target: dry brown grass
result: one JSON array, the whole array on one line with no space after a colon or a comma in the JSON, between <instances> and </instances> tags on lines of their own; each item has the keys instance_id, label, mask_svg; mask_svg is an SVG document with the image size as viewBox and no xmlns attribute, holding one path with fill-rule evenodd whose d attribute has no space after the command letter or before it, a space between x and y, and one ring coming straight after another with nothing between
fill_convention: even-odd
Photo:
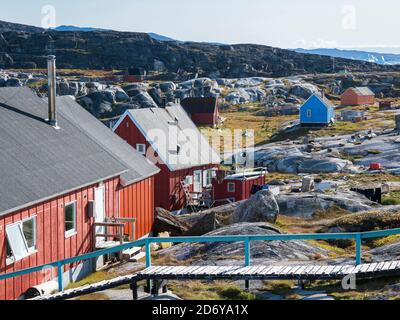
<instances>
[{"instance_id":1,"label":"dry brown grass","mask_svg":"<svg viewBox=\"0 0 400 320\"><path fill-rule=\"evenodd\" d=\"M203 134L211 141L211 135L219 135L222 137L220 150L222 150L223 139L228 140L232 135L233 130L238 129L243 130L254 130L254 145L257 145L267 143L271 137L275 134L282 124L290 120L296 119L296 116L287 116L265 117L257 114L260 110L264 110L264 107L261 107L256 104L250 104L254 107L249 107L249 105L233 106L223 111L221 115L227 119L219 129L209 128L201 128ZM245 145L246 139L244 136L239 147L244 147ZM225 150L227 153L233 150ZM223 131L221 133L217 130Z\"/></svg>"},{"instance_id":2,"label":"dry brown grass","mask_svg":"<svg viewBox=\"0 0 400 320\"><path fill-rule=\"evenodd\" d=\"M76 298L76 300L87 301L107 300L110 300L108 296L106 294L99 292L101 293L94 293L87 295L86 295Z\"/></svg>"},{"instance_id":3,"label":"dry brown grass","mask_svg":"<svg viewBox=\"0 0 400 320\"><path fill-rule=\"evenodd\" d=\"M176 281L172 281L169 286L173 292L183 299L186 300L253 300L256 298L252 293L246 292L240 288L237 284L229 281L182 281L178 282Z\"/></svg>"},{"instance_id":4,"label":"dry brown grass","mask_svg":"<svg viewBox=\"0 0 400 320\"><path fill-rule=\"evenodd\" d=\"M322 231L326 230L331 227L340 227L343 231L350 232L362 232L378 230L396 228L400 227L400 213L393 213L383 212L375 211L377 212L360 213L356 213L348 215L335 219L327 224L322 230Z\"/></svg>"}]
</instances>

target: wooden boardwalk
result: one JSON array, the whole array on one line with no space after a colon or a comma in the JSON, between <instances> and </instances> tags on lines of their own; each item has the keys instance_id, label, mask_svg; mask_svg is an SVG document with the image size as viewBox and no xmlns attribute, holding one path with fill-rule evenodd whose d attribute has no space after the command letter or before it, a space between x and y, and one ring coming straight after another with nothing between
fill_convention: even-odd
<instances>
[{"instance_id":1,"label":"wooden boardwalk","mask_svg":"<svg viewBox=\"0 0 400 320\"><path fill-rule=\"evenodd\" d=\"M37 300L59 300L68 299L116 287L127 284L131 284L131 288L133 292L133 298L137 297L137 282L143 280L154 280L157 284L167 280L241 280L249 281L254 280L340 280L349 275L355 275L357 279L367 279L396 276L400 275L400 261L390 261L388 262L362 264L358 266L350 265L298 265L266 266L251 266L247 267L233 266L156 266L150 267L133 275L125 276L103 281L99 283L85 286L65 291L49 296L34 298Z\"/></svg>"},{"instance_id":2,"label":"wooden boardwalk","mask_svg":"<svg viewBox=\"0 0 400 320\"><path fill-rule=\"evenodd\" d=\"M221 279L232 280L328 280L342 279L346 276L351 274L356 275L357 279L364 279L373 278L381 276L392 276L400 274L400 261L392 261L378 263L362 264L358 266L350 265L311 265L255 266L244 267L232 266L172 266L150 267L138 273L136 279L141 280L194 280L198 279L203 280L217 280Z\"/></svg>"}]
</instances>

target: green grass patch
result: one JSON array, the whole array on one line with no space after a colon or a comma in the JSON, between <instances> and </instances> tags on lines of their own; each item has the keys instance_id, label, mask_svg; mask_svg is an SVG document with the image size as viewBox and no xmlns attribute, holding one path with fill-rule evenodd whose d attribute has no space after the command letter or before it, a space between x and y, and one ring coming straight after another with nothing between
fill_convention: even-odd
<instances>
[{"instance_id":1,"label":"green grass patch","mask_svg":"<svg viewBox=\"0 0 400 320\"><path fill-rule=\"evenodd\" d=\"M223 298L227 300L253 300L255 299L255 295L249 292L246 292L237 286L228 286L230 287L223 288L218 291L218 294Z\"/></svg>"},{"instance_id":2,"label":"green grass patch","mask_svg":"<svg viewBox=\"0 0 400 320\"><path fill-rule=\"evenodd\" d=\"M398 228L400 225L400 214L398 214L387 212L381 212L377 211L375 212L357 213L349 215L344 216L336 219L328 223L324 227L320 229L320 232L327 232L329 228L333 227L337 227L341 228L345 232L362 232Z\"/></svg>"},{"instance_id":3,"label":"green grass patch","mask_svg":"<svg viewBox=\"0 0 400 320\"><path fill-rule=\"evenodd\" d=\"M368 154L373 155L377 155L383 153L379 150L368 150L368 152L367 150Z\"/></svg>"},{"instance_id":4,"label":"green grass patch","mask_svg":"<svg viewBox=\"0 0 400 320\"><path fill-rule=\"evenodd\" d=\"M91 274L87 277L77 282L69 284L66 289L71 289L80 287L85 285L97 283L102 281L105 280L115 277L115 275L103 271L99 271Z\"/></svg>"},{"instance_id":5,"label":"green grass patch","mask_svg":"<svg viewBox=\"0 0 400 320\"><path fill-rule=\"evenodd\" d=\"M390 192L390 193L382 197L382 204L385 205L400 205L400 192Z\"/></svg>"},{"instance_id":6,"label":"green grass patch","mask_svg":"<svg viewBox=\"0 0 400 320\"><path fill-rule=\"evenodd\" d=\"M295 288L296 284L294 281L286 280L278 280L274 281L264 281L264 286L258 291L266 291L275 294L283 296L285 296L291 293L291 291Z\"/></svg>"},{"instance_id":7,"label":"green grass patch","mask_svg":"<svg viewBox=\"0 0 400 320\"><path fill-rule=\"evenodd\" d=\"M237 285L231 282L223 281L193 281L177 282L171 281L169 285L171 291L180 297L185 300L252 300L256 299L255 295L242 289Z\"/></svg>"},{"instance_id":8,"label":"green grass patch","mask_svg":"<svg viewBox=\"0 0 400 320\"><path fill-rule=\"evenodd\" d=\"M102 293L93 293L91 294L82 296L77 298L76 300L87 301L105 300L110 300L108 296L106 294Z\"/></svg>"},{"instance_id":9,"label":"green grass patch","mask_svg":"<svg viewBox=\"0 0 400 320\"><path fill-rule=\"evenodd\" d=\"M387 245L398 242L400 241L400 235L393 235L388 237L373 239L372 238L370 246L376 248L382 246Z\"/></svg>"},{"instance_id":10,"label":"green grass patch","mask_svg":"<svg viewBox=\"0 0 400 320\"><path fill-rule=\"evenodd\" d=\"M325 250L329 251L329 256L333 258L340 256L343 256L349 253L345 249L341 248L338 247L328 243L329 242L324 241L314 240L308 240L307 242L313 245L321 248Z\"/></svg>"}]
</instances>

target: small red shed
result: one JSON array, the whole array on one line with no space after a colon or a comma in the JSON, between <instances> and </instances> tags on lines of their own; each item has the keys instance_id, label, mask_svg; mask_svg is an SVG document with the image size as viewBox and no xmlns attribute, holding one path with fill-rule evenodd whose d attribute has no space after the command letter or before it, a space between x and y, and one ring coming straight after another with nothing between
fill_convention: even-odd
<instances>
[{"instance_id":1,"label":"small red shed","mask_svg":"<svg viewBox=\"0 0 400 320\"><path fill-rule=\"evenodd\" d=\"M219 100L218 97L190 97L182 100L181 104L184 109L191 118L193 122L197 125L216 126L219 124L220 118Z\"/></svg>"},{"instance_id":2,"label":"small red shed","mask_svg":"<svg viewBox=\"0 0 400 320\"><path fill-rule=\"evenodd\" d=\"M132 146L158 166L161 171L155 177L155 205L171 211L180 210L186 206L186 197L182 184L187 185L190 192L202 192L207 190L211 187L213 174L219 166L221 159L179 104L162 108L148 108L127 110L113 128L114 132L124 139Z\"/></svg>"},{"instance_id":3,"label":"small red shed","mask_svg":"<svg viewBox=\"0 0 400 320\"><path fill-rule=\"evenodd\" d=\"M213 200L217 202L217 203L227 199L237 202L236 201L246 200L250 198L253 186L265 186L265 172L248 172L246 173L238 173L225 176L223 179L217 179L221 175L217 172L217 178L213 178L212 188L213 186Z\"/></svg>"},{"instance_id":4,"label":"small red shed","mask_svg":"<svg viewBox=\"0 0 400 320\"><path fill-rule=\"evenodd\" d=\"M154 215L154 176L159 170L69 97L54 98L49 104L56 110L57 117L54 122L47 120L51 109L46 102L28 88L0 88L0 129L2 133L0 141L0 239L0 273L8 273L31 267L54 262L94 251L96 247L94 239L94 222L104 222L106 218L120 218L127 217L136 218L135 237L140 237L150 233ZM0 281L0 300L20 298L30 287L57 279L57 269L47 269L35 273ZM63 276L65 283L78 280L94 270L95 266L90 260L83 263L64 266ZM125 230L126 236L130 235L130 230Z\"/></svg>"},{"instance_id":5,"label":"small red shed","mask_svg":"<svg viewBox=\"0 0 400 320\"><path fill-rule=\"evenodd\" d=\"M375 94L367 87L356 87L352 88L349 88L342 94L341 99L341 104L344 105L354 106L361 105L371 105L375 103Z\"/></svg>"}]
</instances>

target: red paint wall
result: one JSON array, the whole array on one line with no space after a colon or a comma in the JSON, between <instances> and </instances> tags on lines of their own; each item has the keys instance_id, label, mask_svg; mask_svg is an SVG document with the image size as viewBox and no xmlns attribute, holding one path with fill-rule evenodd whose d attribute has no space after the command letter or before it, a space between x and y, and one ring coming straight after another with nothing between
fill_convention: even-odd
<instances>
[{"instance_id":1,"label":"red paint wall","mask_svg":"<svg viewBox=\"0 0 400 320\"><path fill-rule=\"evenodd\" d=\"M209 125L214 126L218 124L218 118L216 115L216 113L212 114L213 113L194 113L196 114L192 114L191 117L192 121L197 125Z\"/></svg>"},{"instance_id":2,"label":"red paint wall","mask_svg":"<svg viewBox=\"0 0 400 320\"><path fill-rule=\"evenodd\" d=\"M155 195L154 199L155 207L161 207L168 210L177 210L182 209L185 205L185 196L180 184L181 181L185 179L186 176L193 175L194 171L214 168L218 165L209 165L171 172L166 164L157 163L156 165L160 168L161 172L155 175L155 184L154 189ZM114 132L136 149L136 144L146 144L146 151L150 146L150 145L142 134L128 116L120 123Z\"/></svg>"},{"instance_id":3,"label":"red paint wall","mask_svg":"<svg viewBox=\"0 0 400 320\"><path fill-rule=\"evenodd\" d=\"M209 125L214 126L218 125L219 119L219 105L218 103L215 109L214 113L195 113L191 114L191 118L193 122L197 125Z\"/></svg>"},{"instance_id":4,"label":"red paint wall","mask_svg":"<svg viewBox=\"0 0 400 320\"><path fill-rule=\"evenodd\" d=\"M184 192L180 182L184 180L186 176L193 176L194 171L201 170L206 170L211 169L217 167L216 165L209 165L197 167L193 167L188 169L176 171L171 172L166 165L160 165L161 172L156 175L155 184L156 184L155 191L155 203L156 207L161 207L168 210L172 211L181 209L186 206L186 200ZM190 189L190 191L193 191L193 185Z\"/></svg>"},{"instance_id":5,"label":"red paint wall","mask_svg":"<svg viewBox=\"0 0 400 320\"><path fill-rule=\"evenodd\" d=\"M234 198L236 202L237 201L245 200L250 198L251 194L251 189L253 185L265 185L265 176L263 175L261 176L244 180L234 180L224 179L222 183L218 183L217 179L213 179L213 200L221 200L230 198ZM235 192L228 192L228 183L235 183Z\"/></svg>"},{"instance_id":6,"label":"red paint wall","mask_svg":"<svg viewBox=\"0 0 400 320\"><path fill-rule=\"evenodd\" d=\"M353 90L349 89L342 94L341 99L341 104L344 105L363 105L374 104L375 102L375 98L373 95L367 96L360 96L356 94Z\"/></svg>"},{"instance_id":7,"label":"red paint wall","mask_svg":"<svg viewBox=\"0 0 400 320\"><path fill-rule=\"evenodd\" d=\"M88 206L89 201L94 200L94 191L98 184L89 187L80 189L53 199L13 213L0 217L0 273L7 273L35 266L53 262L62 259L84 254L93 251L93 235L92 230L93 218L89 217ZM32 216L36 216L37 238L37 252L6 267L6 226ZM15 299L21 295L30 287L52 279L58 275L55 268L49 279L44 272L39 272L3 281L0 281L0 300L9 299ZM105 191L106 217L116 216L119 211L119 205L117 189L119 182L119 178L115 178L105 182ZM65 238L64 223L64 207L66 203L77 201L77 233L69 238ZM64 267L65 272L73 265Z\"/></svg>"},{"instance_id":8,"label":"red paint wall","mask_svg":"<svg viewBox=\"0 0 400 320\"><path fill-rule=\"evenodd\" d=\"M120 203L120 217L125 218L135 218L136 220L134 227L135 231L135 240L146 235L151 231L154 220L154 184L155 178L151 177L141 181L132 185L119 189ZM125 234L131 236L132 234L132 225L129 223L125 230Z\"/></svg>"}]
</instances>

